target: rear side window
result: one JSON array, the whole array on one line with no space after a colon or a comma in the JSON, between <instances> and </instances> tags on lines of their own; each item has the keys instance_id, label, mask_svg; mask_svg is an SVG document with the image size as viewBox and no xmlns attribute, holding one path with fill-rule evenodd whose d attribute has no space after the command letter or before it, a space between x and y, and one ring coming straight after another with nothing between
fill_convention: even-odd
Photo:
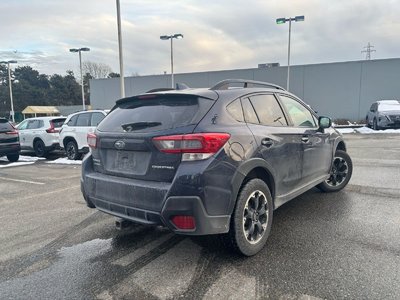
<instances>
[{"instance_id":1,"label":"rear side window","mask_svg":"<svg viewBox=\"0 0 400 300\"><path fill-rule=\"evenodd\" d=\"M89 126L98 126L98 125L104 118L105 117L104 114L98 112L94 112L93 114L92 112L91 121L91 125Z\"/></svg>"},{"instance_id":2,"label":"rear side window","mask_svg":"<svg viewBox=\"0 0 400 300\"><path fill-rule=\"evenodd\" d=\"M212 106L215 101L199 97L187 95L168 95L156 96L148 95L153 98L144 98L136 97L120 104L111 112L106 117L98 126L98 131L117 132L151 132L169 129L196 124L200 121Z\"/></svg>"},{"instance_id":3,"label":"rear side window","mask_svg":"<svg viewBox=\"0 0 400 300\"><path fill-rule=\"evenodd\" d=\"M28 122L27 129L36 129L40 128L44 126L44 124L43 120L29 120Z\"/></svg>"},{"instance_id":4,"label":"rear side window","mask_svg":"<svg viewBox=\"0 0 400 300\"><path fill-rule=\"evenodd\" d=\"M227 104L227 110L232 117L236 120L240 122L244 122L244 118L241 104L239 99L237 99L229 104L228 106Z\"/></svg>"},{"instance_id":5,"label":"rear side window","mask_svg":"<svg viewBox=\"0 0 400 300\"><path fill-rule=\"evenodd\" d=\"M242 100L243 110L246 123L259 124L259 121L253 107L248 98L246 98Z\"/></svg>"},{"instance_id":6,"label":"rear side window","mask_svg":"<svg viewBox=\"0 0 400 300\"><path fill-rule=\"evenodd\" d=\"M287 122L282 110L274 95L257 95L249 97L259 120L261 125L278 126L287 126Z\"/></svg>"},{"instance_id":7,"label":"rear side window","mask_svg":"<svg viewBox=\"0 0 400 300\"><path fill-rule=\"evenodd\" d=\"M4 132L13 131L14 129L12 125L10 124L8 120L4 119L0 119L0 132Z\"/></svg>"},{"instance_id":8,"label":"rear side window","mask_svg":"<svg viewBox=\"0 0 400 300\"><path fill-rule=\"evenodd\" d=\"M84 127L89 126L90 122L90 118L91 114L89 113L81 113L83 114L79 114L76 122L76 126L82 126Z\"/></svg>"},{"instance_id":9,"label":"rear side window","mask_svg":"<svg viewBox=\"0 0 400 300\"><path fill-rule=\"evenodd\" d=\"M53 124L54 128L58 128L62 127L63 123L64 125L65 118L60 118L62 119L54 119L50 121Z\"/></svg>"}]
</instances>

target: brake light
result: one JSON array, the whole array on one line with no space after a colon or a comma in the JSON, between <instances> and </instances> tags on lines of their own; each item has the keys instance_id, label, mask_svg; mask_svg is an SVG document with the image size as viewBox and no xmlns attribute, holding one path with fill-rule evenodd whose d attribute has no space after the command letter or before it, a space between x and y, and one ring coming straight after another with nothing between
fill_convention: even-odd
<instances>
[{"instance_id":1,"label":"brake light","mask_svg":"<svg viewBox=\"0 0 400 300\"><path fill-rule=\"evenodd\" d=\"M197 134L188 134L182 135L162 136L153 138L153 142L160 151L166 153L183 153L182 160L185 161L189 161L207 159L220 150L229 139L231 134L225 133L199 133Z\"/></svg>"},{"instance_id":2,"label":"brake light","mask_svg":"<svg viewBox=\"0 0 400 300\"><path fill-rule=\"evenodd\" d=\"M15 128L15 130L7 132L4 133L7 135L18 135L18 132Z\"/></svg>"},{"instance_id":3,"label":"brake light","mask_svg":"<svg viewBox=\"0 0 400 300\"><path fill-rule=\"evenodd\" d=\"M46 130L47 133L58 133L59 131L58 129L54 128L54 125L51 121L50 124L51 127L47 129Z\"/></svg>"},{"instance_id":4,"label":"brake light","mask_svg":"<svg viewBox=\"0 0 400 300\"><path fill-rule=\"evenodd\" d=\"M195 229L195 220L193 216L188 216L182 215L180 216L173 216L171 219L172 223L179 229L187 230L194 229Z\"/></svg>"},{"instance_id":5,"label":"brake light","mask_svg":"<svg viewBox=\"0 0 400 300\"><path fill-rule=\"evenodd\" d=\"M87 136L87 142L89 147L95 149L97 146L97 136L93 133L88 133Z\"/></svg>"}]
</instances>

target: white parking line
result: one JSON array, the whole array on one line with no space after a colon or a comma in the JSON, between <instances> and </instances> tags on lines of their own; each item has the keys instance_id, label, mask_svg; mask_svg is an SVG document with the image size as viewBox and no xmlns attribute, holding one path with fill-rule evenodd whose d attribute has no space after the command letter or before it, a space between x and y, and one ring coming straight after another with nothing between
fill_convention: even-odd
<instances>
[{"instance_id":1,"label":"white parking line","mask_svg":"<svg viewBox=\"0 0 400 300\"><path fill-rule=\"evenodd\" d=\"M1 176L0 177L2 180L6 180L16 182L28 183L32 184L43 185L46 183L31 181L23 180L10 178L6 178Z\"/></svg>"}]
</instances>

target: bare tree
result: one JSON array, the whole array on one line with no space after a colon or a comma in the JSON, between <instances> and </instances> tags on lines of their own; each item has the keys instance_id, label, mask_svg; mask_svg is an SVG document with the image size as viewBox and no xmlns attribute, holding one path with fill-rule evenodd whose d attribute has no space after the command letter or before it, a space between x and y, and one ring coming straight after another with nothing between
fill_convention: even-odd
<instances>
[{"instance_id":1,"label":"bare tree","mask_svg":"<svg viewBox=\"0 0 400 300\"><path fill-rule=\"evenodd\" d=\"M96 79L101 78L107 78L110 73L112 73L112 71L111 67L106 64L102 63L98 63L89 61L84 61L82 64L83 73L85 74L90 73L91 77Z\"/></svg>"}]
</instances>

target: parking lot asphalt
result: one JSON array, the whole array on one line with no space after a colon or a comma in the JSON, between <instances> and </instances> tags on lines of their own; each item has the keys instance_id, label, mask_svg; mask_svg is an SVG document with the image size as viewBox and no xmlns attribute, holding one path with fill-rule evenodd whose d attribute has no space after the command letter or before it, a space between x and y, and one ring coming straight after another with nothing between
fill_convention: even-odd
<instances>
[{"instance_id":1,"label":"parking lot asphalt","mask_svg":"<svg viewBox=\"0 0 400 300\"><path fill-rule=\"evenodd\" d=\"M202 238L191 238L175 235L160 227L135 226L120 232L114 226L115 218L85 207L79 188L80 165L51 165L42 160L31 164L0 169L0 299L167 299L172 298L197 299L400 299L400 135L350 135L345 136L354 167L353 177L346 189L338 193L326 194L314 189L296 198L275 211L272 231L266 247L254 257L246 258L230 253L212 239Z\"/></svg>"}]
</instances>

